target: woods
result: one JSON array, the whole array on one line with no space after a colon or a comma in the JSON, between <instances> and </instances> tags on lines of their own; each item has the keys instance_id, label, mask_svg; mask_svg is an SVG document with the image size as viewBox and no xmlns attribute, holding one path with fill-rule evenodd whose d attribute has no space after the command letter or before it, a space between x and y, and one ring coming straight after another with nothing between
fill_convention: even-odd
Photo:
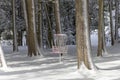
<instances>
[{"instance_id":1,"label":"woods","mask_svg":"<svg viewBox=\"0 0 120 80\"><path fill-rule=\"evenodd\" d=\"M110 54L109 49L109 48L113 47L118 44L119 44L120 40L120 29L119 24L120 26L119 5L119 0L66 0L1 0L0 3L0 25L1 43L0 47L6 48L5 44L11 46L13 50L11 51L18 54L22 52L21 48L25 49L26 52L25 55L30 58L38 57L39 55L39 59L43 59L53 57L56 61L55 57L59 57L58 53L62 56L63 56L62 52L52 52L54 47L56 50L61 48L62 43L63 44L68 46L67 52L65 52L66 56L64 57L65 61L67 56L68 63L70 63L71 57L74 57L76 63L75 65L77 66L76 70L80 70L82 65L84 65L87 70L92 70L96 69L96 71L98 66L96 64L94 60L95 57L102 59L106 56ZM0 55L0 59L1 67L3 67L3 66L7 67L5 59L4 52L0 50L1 51ZM54 36L59 35L62 34L66 35L67 41L64 41L63 38L60 40ZM97 41L96 41L92 43L92 36L95 36L93 35L97 35ZM73 52L69 50L71 50L69 47L75 45L75 51ZM92 45L94 43L98 44L96 46ZM95 46L96 50L94 51L93 49ZM58 48L56 49L55 44ZM47 63L46 61L42 63ZM72 55L70 54L68 53L72 53Z\"/></svg>"}]
</instances>

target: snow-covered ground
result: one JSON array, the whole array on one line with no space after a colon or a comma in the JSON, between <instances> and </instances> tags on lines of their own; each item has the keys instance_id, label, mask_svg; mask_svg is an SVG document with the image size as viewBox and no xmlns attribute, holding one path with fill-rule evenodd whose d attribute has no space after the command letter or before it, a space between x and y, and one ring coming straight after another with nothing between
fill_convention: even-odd
<instances>
[{"instance_id":1,"label":"snow-covered ground","mask_svg":"<svg viewBox=\"0 0 120 80\"><path fill-rule=\"evenodd\" d=\"M109 54L104 56L105 57L96 57L96 55L97 47L96 49L97 43L97 38L96 34L92 35L91 34L92 50L92 54L93 60L96 66L97 66L97 70L92 71L90 70L85 69L83 65L79 71L77 68L76 50L76 46L74 45L69 45L69 47L68 54L63 58L65 58L64 61L60 62L59 61L59 56L56 54L50 53L45 51L43 54L44 54L44 57L36 56L38 57L28 57L27 54L27 47L23 46L25 47L20 46L19 48L19 52L15 53L12 52L12 46L3 45L2 47L4 52L6 61L7 61L8 69L4 71L1 68L0 73L0 80L120 80L120 51L119 46L120 48L120 43L119 43L112 47L111 46L107 46L107 49Z\"/></svg>"}]
</instances>

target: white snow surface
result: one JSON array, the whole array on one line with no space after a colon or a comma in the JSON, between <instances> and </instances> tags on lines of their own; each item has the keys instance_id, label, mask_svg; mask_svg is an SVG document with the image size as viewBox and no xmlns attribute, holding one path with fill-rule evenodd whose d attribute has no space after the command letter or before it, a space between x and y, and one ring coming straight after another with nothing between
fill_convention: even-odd
<instances>
[{"instance_id":1,"label":"white snow surface","mask_svg":"<svg viewBox=\"0 0 120 80\"><path fill-rule=\"evenodd\" d=\"M2 45L2 46L7 64L8 68L6 69L4 69L0 68L0 80L120 80L120 43L116 44L113 46L107 46L107 49L109 54L102 57L96 57L97 51L97 38L96 34L92 35L91 34L92 50L92 57L95 64L97 68L97 70L89 70L85 68L84 63L78 71L77 67L76 46L74 45L69 45L68 49L68 53L69 54L65 55L63 62L59 62L59 58L58 54L56 54L49 52L45 50L43 54L43 57L38 56L36 57L28 57L27 54L27 47L25 46L20 46L19 48L19 52L12 52L12 47L10 44L9 46L5 45L6 46Z\"/></svg>"}]
</instances>

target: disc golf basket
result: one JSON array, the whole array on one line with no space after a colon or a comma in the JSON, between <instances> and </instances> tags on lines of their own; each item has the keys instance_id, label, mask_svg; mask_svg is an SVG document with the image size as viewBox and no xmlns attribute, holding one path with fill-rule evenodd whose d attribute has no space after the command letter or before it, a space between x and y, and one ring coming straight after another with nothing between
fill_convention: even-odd
<instances>
[{"instance_id":1,"label":"disc golf basket","mask_svg":"<svg viewBox=\"0 0 120 80\"><path fill-rule=\"evenodd\" d=\"M62 61L64 54L66 54L68 50L68 47L66 43L67 43L67 35L65 34L54 34L54 45L52 47L52 52L58 54L59 54L59 58L60 62Z\"/></svg>"}]
</instances>

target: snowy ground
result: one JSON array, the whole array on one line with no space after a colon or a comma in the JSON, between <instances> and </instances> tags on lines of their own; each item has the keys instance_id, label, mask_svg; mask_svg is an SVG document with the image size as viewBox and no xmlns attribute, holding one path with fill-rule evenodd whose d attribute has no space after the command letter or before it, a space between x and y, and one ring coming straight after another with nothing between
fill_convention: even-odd
<instances>
[{"instance_id":1,"label":"snowy ground","mask_svg":"<svg viewBox=\"0 0 120 80\"><path fill-rule=\"evenodd\" d=\"M76 46L74 45L70 45L69 47L68 54L63 62L59 62L59 58L58 55L50 53L44 52L44 57L28 57L26 53L27 53L27 48L25 47L19 47L19 52L15 53L12 52L12 46L2 46L4 51L8 67L7 71L0 70L0 80L120 80L120 51L119 46L120 48L120 43L112 47L108 46L107 49L109 53L110 54L103 56L105 57L96 57L96 50L97 50L96 46L97 40L93 40L97 37L94 35L92 35L92 45L94 45L92 48L93 62L94 60L96 67L97 65L98 70L94 70L94 71L87 70L82 66L81 70L77 70L77 66L76 51ZM85 70L83 73L84 68Z\"/></svg>"}]
</instances>

